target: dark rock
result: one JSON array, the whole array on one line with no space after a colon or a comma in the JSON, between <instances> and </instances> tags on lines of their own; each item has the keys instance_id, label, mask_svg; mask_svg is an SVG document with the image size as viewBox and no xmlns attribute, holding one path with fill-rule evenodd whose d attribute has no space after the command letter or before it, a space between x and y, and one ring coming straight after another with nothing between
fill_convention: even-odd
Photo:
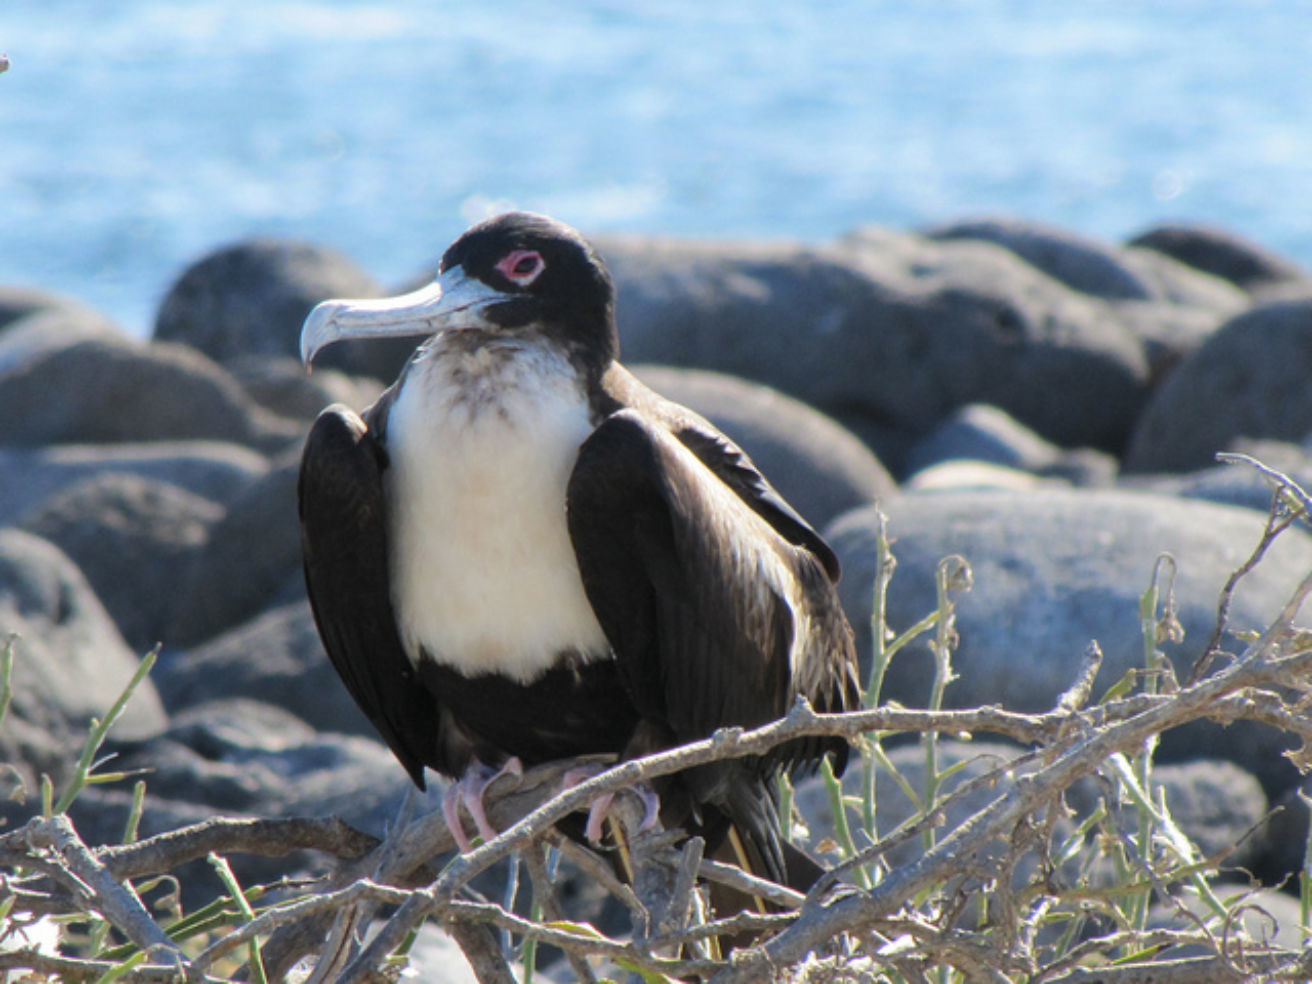
<instances>
[{"instance_id":1,"label":"dark rock","mask_svg":"<svg viewBox=\"0 0 1312 984\"><path fill-rule=\"evenodd\" d=\"M944 834L967 820L998 797L1010 783L999 771L1023 752L1014 745L986 741L966 742L944 739L938 743L940 771L952 769L952 774L942 780L940 795L945 796L975 780L981 780L990 773L999 773L992 783L984 783L952 804L938 830ZM875 767L875 797L878 838L884 838L905 823L921 816L921 806L909 798L906 791L885 768ZM812 850L835 835L833 804L823 780L817 777L800 782L795 789L795 802L810 832L806 842ZM925 750L918 744L899 744L885 749L890 761L913 790L923 798L928 790L925 773ZM917 860L923 853L923 843L917 837L891 849L887 859L894 867ZM858 763L852 763L842 778L845 796L858 803L862 802L864 777ZM849 809L849 824L860 824L860 810Z\"/></svg>"},{"instance_id":2,"label":"dark rock","mask_svg":"<svg viewBox=\"0 0 1312 984\"><path fill-rule=\"evenodd\" d=\"M143 771L148 790L139 834L150 836L220 815L235 817L311 817L336 815L360 829L380 837L395 816L410 784L382 743L339 734L320 734L285 711L255 701L227 700L194 707L178 715L165 733L141 742L115 743L115 768ZM96 785L81 793L70 812L78 829L90 844L119 842L132 800L128 789ZM308 851L291 858L265 858L235 853L229 858L242 883L269 882L294 873L323 874L329 861ZM193 908L221 894L222 888L202 860L179 871L186 906Z\"/></svg>"},{"instance_id":3,"label":"dark rock","mask_svg":"<svg viewBox=\"0 0 1312 984\"><path fill-rule=\"evenodd\" d=\"M1182 263L1228 281L1246 290L1252 290L1278 283L1312 278L1312 272L1228 230L1197 223L1164 223L1151 228L1129 240L1129 244L1170 256Z\"/></svg>"},{"instance_id":4,"label":"dark rock","mask_svg":"<svg viewBox=\"0 0 1312 984\"><path fill-rule=\"evenodd\" d=\"M1171 816L1182 831L1207 857L1237 846L1238 850L1227 858L1226 867L1251 865L1255 856L1254 843L1246 837L1265 815L1267 799L1255 777L1228 761L1201 760L1173 765L1154 765L1152 781L1163 789ZM940 835L965 822L1012 787L1015 778L1000 771L1025 751L1017 746L1000 742L980 741L964 742L943 738L938 743L937 761L940 772L952 771L938 792L941 797L978 780L980 785L963 796L948 808ZM875 799L880 839L922 814L922 804L909 798L904 788L882 767L875 768ZM808 779L796 787L796 803L810 830L810 847L834 836L832 801L821 779ZM925 751L920 743L904 743L884 749L899 774L922 799L928 794ZM1095 811L1104 795L1104 785L1089 777L1070 786L1065 798L1078 821ZM919 837L893 848L887 859L894 867L917 860L923 851ZM843 778L844 793L860 804L865 780L860 768L850 768ZM848 822L860 824L860 810L852 810ZM1127 829L1133 829L1134 820L1129 818ZM985 780L990 773L997 773L992 781ZM1131 807L1121 806L1130 817Z\"/></svg>"},{"instance_id":5,"label":"dark rock","mask_svg":"<svg viewBox=\"0 0 1312 984\"><path fill-rule=\"evenodd\" d=\"M209 540L196 554L178 586L173 625L168 637L179 647L205 641L269 608L292 577L299 577L301 554L296 492L299 463L299 450L276 463L273 469L229 503L226 515L211 528Z\"/></svg>"},{"instance_id":6,"label":"dark rock","mask_svg":"<svg viewBox=\"0 0 1312 984\"><path fill-rule=\"evenodd\" d=\"M41 308L0 327L0 375L51 352L85 340L102 340L109 344L120 343L129 344L129 338L104 315L92 309L71 305Z\"/></svg>"},{"instance_id":7,"label":"dark rock","mask_svg":"<svg viewBox=\"0 0 1312 984\"><path fill-rule=\"evenodd\" d=\"M643 365L632 367L641 380L661 394L700 413L742 447L766 476L806 519L818 527L843 511L895 494L897 485L868 447L833 419L773 389L741 379L707 371Z\"/></svg>"},{"instance_id":8,"label":"dark rock","mask_svg":"<svg viewBox=\"0 0 1312 984\"><path fill-rule=\"evenodd\" d=\"M1047 487L1069 487L1071 483L1065 479L1040 477L1034 473L990 462L965 458L955 458L930 465L908 477L902 487L905 491L920 492L933 492L993 489L1000 490L1025 491Z\"/></svg>"},{"instance_id":9,"label":"dark rock","mask_svg":"<svg viewBox=\"0 0 1312 984\"><path fill-rule=\"evenodd\" d=\"M345 256L328 248L292 241L264 239L242 242L214 251L188 268L168 292L157 315L154 337L189 344L222 363L253 355L299 357L298 340L305 317L316 304L329 298L376 297L382 293L380 286ZM317 363L387 380L393 379L418 340L343 342L324 353Z\"/></svg>"},{"instance_id":10,"label":"dark rock","mask_svg":"<svg viewBox=\"0 0 1312 984\"><path fill-rule=\"evenodd\" d=\"M229 371L261 406L282 417L311 422L328 404L341 403L360 411L370 404L381 394L383 386L377 381L366 377L351 377L337 370L316 368L311 375L296 359L272 357L241 357L228 364Z\"/></svg>"},{"instance_id":11,"label":"dark rock","mask_svg":"<svg viewBox=\"0 0 1312 984\"><path fill-rule=\"evenodd\" d=\"M172 598L192 554L205 542L209 528L223 516L223 507L172 485L136 475L105 472L89 477L57 494L20 520L19 526L57 545L78 565L131 647L142 652L166 640Z\"/></svg>"},{"instance_id":12,"label":"dark rock","mask_svg":"<svg viewBox=\"0 0 1312 984\"><path fill-rule=\"evenodd\" d=\"M298 356L298 339L304 319L316 304L331 297L376 297L382 292L378 284L343 254L320 246L287 240L259 239L237 243L211 252L186 269L165 295L156 317L155 338L188 344L222 363L244 356Z\"/></svg>"},{"instance_id":13,"label":"dark rock","mask_svg":"<svg viewBox=\"0 0 1312 984\"><path fill-rule=\"evenodd\" d=\"M926 230L924 235L933 240L951 240L966 239L987 241L1005 248L1052 278L1081 293L1107 299L1146 300L1154 296L1151 285L1126 265L1122 255L1113 247L1063 229L1019 218L989 217L956 222Z\"/></svg>"},{"instance_id":14,"label":"dark rock","mask_svg":"<svg viewBox=\"0 0 1312 984\"><path fill-rule=\"evenodd\" d=\"M1312 778L1305 777L1275 798L1273 810L1257 834L1259 861L1254 872L1267 884L1281 884L1296 890L1298 875L1305 868L1309 831L1309 800L1312 796Z\"/></svg>"},{"instance_id":15,"label":"dark rock","mask_svg":"<svg viewBox=\"0 0 1312 984\"><path fill-rule=\"evenodd\" d=\"M935 608L935 570L941 558L954 553L966 557L974 571L974 590L957 597L957 627L961 639L952 664L961 679L946 691L953 707L995 703L1024 712L1047 709L1072 681L1088 643L1096 639L1106 654L1094 697L1144 660L1138 601L1149 584L1159 553L1170 551L1179 569L1173 588L1185 642L1162 645L1183 678L1213 633L1220 588L1256 545L1265 520L1252 510L1121 491L1045 491L903 494L886 505L898 566L888 594L888 620L895 630L906 628ZM1291 768L1280 756L1288 740L1269 727L1239 723L1226 729L1205 723L1166 733L1161 760L1208 757L1230 760L1257 775L1267 790L1278 790L1292 781ZM1234 631L1264 628L1312 564L1312 535L1291 529L1274 544L1262 564L1241 582L1231 602L1229 628ZM874 510L862 509L840 518L826 532L845 569L840 591L863 657L870 652L869 622L875 565ZM934 670L927 648L919 644L895 657L885 677L883 696L915 707L927 700Z\"/></svg>"},{"instance_id":16,"label":"dark rock","mask_svg":"<svg viewBox=\"0 0 1312 984\"><path fill-rule=\"evenodd\" d=\"M0 761L25 763L62 781L66 776L92 718L103 718L140 665L78 568L54 544L16 529L0 529L0 645L14 635L13 700L0 737ZM142 681L113 732L128 739L158 733L166 724L164 711L151 681ZM34 761L32 755L56 757Z\"/></svg>"},{"instance_id":17,"label":"dark rock","mask_svg":"<svg viewBox=\"0 0 1312 984\"><path fill-rule=\"evenodd\" d=\"M631 363L648 361L714 369L766 383L851 423L854 417L913 435L924 434L959 405L992 402L1056 443L1114 448L1123 441L1146 395L1148 369L1142 346L1099 302L1065 288L1000 247L980 242L941 243L864 229L826 250L785 245L691 243L666 240L604 239L598 243L618 282L617 314L624 354ZM897 470L885 447L876 445L880 458Z\"/></svg>"},{"instance_id":18,"label":"dark rock","mask_svg":"<svg viewBox=\"0 0 1312 984\"><path fill-rule=\"evenodd\" d=\"M927 235L940 241L981 240L1001 245L1068 288L1107 302L1109 315L1130 329L1142 343L1154 378L1158 379L1198 345L1224 320L1249 307L1251 298L1232 284L1194 269L1163 254L1145 249L1122 249L1051 226L1016 218L988 218L957 223L931 230Z\"/></svg>"},{"instance_id":19,"label":"dark rock","mask_svg":"<svg viewBox=\"0 0 1312 984\"><path fill-rule=\"evenodd\" d=\"M1312 388L1306 384L1312 376L1312 298L1301 301L1283 302L1257 308L1228 322L1176 369L1151 399L1136 426L1123 461L1126 472L1186 471L1209 466L1216 451L1228 450L1241 437L1300 441L1312 428Z\"/></svg>"},{"instance_id":20,"label":"dark rock","mask_svg":"<svg viewBox=\"0 0 1312 984\"><path fill-rule=\"evenodd\" d=\"M1251 296L1228 281L1179 262L1166 255L1148 249L1126 248L1120 251L1121 260L1149 286L1150 304L1167 305L1204 314L1213 319L1214 326L1220 319L1238 314L1252 305ZM1133 309L1134 303L1116 304L1118 314Z\"/></svg>"},{"instance_id":21,"label":"dark rock","mask_svg":"<svg viewBox=\"0 0 1312 984\"><path fill-rule=\"evenodd\" d=\"M61 489L99 474L135 475L155 481L165 482L216 503L224 504L269 470L267 458L248 448L230 443L202 441L155 442L92 445L57 445L41 448L0 449L0 525L11 523Z\"/></svg>"},{"instance_id":22,"label":"dark rock","mask_svg":"<svg viewBox=\"0 0 1312 984\"><path fill-rule=\"evenodd\" d=\"M1027 471L1039 476L1064 479L1080 485L1105 485L1111 481L1117 469L1117 461L1107 454L1090 450L1079 453L1067 452L1047 441L996 407L972 403L955 411L932 432L913 447L908 460L908 468L913 473L940 463L957 459L969 459Z\"/></svg>"},{"instance_id":23,"label":"dark rock","mask_svg":"<svg viewBox=\"0 0 1312 984\"><path fill-rule=\"evenodd\" d=\"M315 728L374 737L376 733L341 683L322 647L306 600L273 609L189 652L172 655L156 672L156 684L166 707L174 714L187 707L215 699L242 697L261 700L287 710Z\"/></svg>"},{"instance_id":24,"label":"dark rock","mask_svg":"<svg viewBox=\"0 0 1312 984\"><path fill-rule=\"evenodd\" d=\"M166 733L144 742L116 745L117 765L125 769L149 768L148 791L153 798L203 804L214 810L270 816L338 816L372 833L382 833L410 783L385 746L377 741L339 733L320 732L283 709L255 700L229 699L199 704L175 715Z\"/></svg>"},{"instance_id":25,"label":"dark rock","mask_svg":"<svg viewBox=\"0 0 1312 984\"><path fill-rule=\"evenodd\" d=\"M1234 919L1221 921L1209 903L1193 892L1181 892L1171 899L1156 901L1148 911L1148 929L1171 929L1178 932L1197 932L1200 921L1210 920L1209 928L1217 939L1224 938L1229 952L1236 952L1248 947L1281 947L1293 956L1306 948L1299 899L1278 891L1260 888L1243 893L1243 902L1236 910ZM1215 948L1204 944L1189 944L1170 948L1161 952L1159 958L1162 962L1201 958L1216 958ZM1211 886L1225 903L1236 895L1235 886L1222 884Z\"/></svg>"},{"instance_id":26,"label":"dark rock","mask_svg":"<svg viewBox=\"0 0 1312 984\"><path fill-rule=\"evenodd\" d=\"M37 313L55 310L86 312L91 310L80 302L64 295L37 288L14 286L0 286L0 338L4 335L6 326Z\"/></svg>"},{"instance_id":27,"label":"dark rock","mask_svg":"<svg viewBox=\"0 0 1312 984\"><path fill-rule=\"evenodd\" d=\"M183 346L167 344L142 345L126 340L91 339L39 354L0 373L0 403L7 411L0 419L0 444L27 446L62 443L198 439L229 441L264 449L281 446L296 438L300 428L257 408L228 374L202 355Z\"/></svg>"},{"instance_id":28,"label":"dark rock","mask_svg":"<svg viewBox=\"0 0 1312 984\"><path fill-rule=\"evenodd\" d=\"M1126 488L1245 507L1266 512L1270 509L1274 495L1272 486L1257 469L1243 463L1220 463L1211 467L1184 473L1130 475L1122 478L1119 484ZM1306 489L1312 489L1312 456L1306 448L1288 442L1236 440L1230 450L1252 456L1263 464L1281 471Z\"/></svg>"},{"instance_id":29,"label":"dark rock","mask_svg":"<svg viewBox=\"0 0 1312 984\"><path fill-rule=\"evenodd\" d=\"M1172 764L1155 764L1152 771L1152 782L1162 788L1169 815L1205 858L1225 856L1222 866L1228 869L1251 869L1256 865L1265 846L1251 836L1267 812L1267 798L1261 785L1252 774L1229 761L1213 759L1199 759ZM1103 786L1093 783L1081 783L1074 786L1066 799L1080 817L1093 812L1103 795ZM1133 830L1138 825L1133 804L1122 804L1122 829Z\"/></svg>"}]
</instances>

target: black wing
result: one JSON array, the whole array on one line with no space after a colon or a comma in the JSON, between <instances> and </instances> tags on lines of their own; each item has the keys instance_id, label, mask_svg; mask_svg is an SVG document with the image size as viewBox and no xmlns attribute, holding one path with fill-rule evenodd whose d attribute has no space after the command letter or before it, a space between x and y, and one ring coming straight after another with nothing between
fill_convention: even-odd
<instances>
[{"instance_id":1,"label":"black wing","mask_svg":"<svg viewBox=\"0 0 1312 984\"><path fill-rule=\"evenodd\" d=\"M726 725L756 726L783 715L800 692L821 709L838 710L855 703L855 655L851 634L821 556L794 544L708 468L679 439L640 414L626 410L610 416L582 445L566 496L569 526L586 592L632 688L641 715L666 724L672 737L682 742L703 737ZM787 759L815 757L835 744L790 746Z\"/></svg>"},{"instance_id":2,"label":"black wing","mask_svg":"<svg viewBox=\"0 0 1312 984\"><path fill-rule=\"evenodd\" d=\"M301 464L298 488L304 571L307 589L319 633L331 661L353 697L418 786L424 789L424 768L436 743L439 714L433 697L420 685L400 640L390 599L385 501L382 481L387 455L362 418L345 406L335 405L323 410L307 437Z\"/></svg>"},{"instance_id":3,"label":"black wing","mask_svg":"<svg viewBox=\"0 0 1312 984\"><path fill-rule=\"evenodd\" d=\"M569 526L587 596L612 646L641 716L672 744L703 738L722 726L757 726L783 715L800 692L821 710L843 710L857 703L855 648L822 556L792 542L796 527L778 530L765 518L775 510L743 499L741 489L751 483L727 484L678 438L638 412L623 409L606 419L582 445L566 494ZM684 772L683 779L712 837L717 813L737 830L753 871L781 880L786 869L768 774L776 767L812 763L829 751L840 772L848 750L841 740L803 739L760 759L719 763ZM745 467L735 458L727 467Z\"/></svg>"}]
</instances>

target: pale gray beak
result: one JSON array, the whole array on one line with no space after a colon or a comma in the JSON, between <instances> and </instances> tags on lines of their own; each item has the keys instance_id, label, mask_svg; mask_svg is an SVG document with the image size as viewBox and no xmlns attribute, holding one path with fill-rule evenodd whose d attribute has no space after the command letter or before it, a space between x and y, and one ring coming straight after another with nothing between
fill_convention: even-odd
<instances>
[{"instance_id":1,"label":"pale gray beak","mask_svg":"<svg viewBox=\"0 0 1312 984\"><path fill-rule=\"evenodd\" d=\"M465 274L457 265L442 273L431 284L409 293L388 298L356 300L328 300L317 305L306 318L300 337L300 352L303 363L309 366L317 353L329 344L340 340L434 334L445 329L475 328L488 326L479 312L489 304L506 299L506 295Z\"/></svg>"}]
</instances>

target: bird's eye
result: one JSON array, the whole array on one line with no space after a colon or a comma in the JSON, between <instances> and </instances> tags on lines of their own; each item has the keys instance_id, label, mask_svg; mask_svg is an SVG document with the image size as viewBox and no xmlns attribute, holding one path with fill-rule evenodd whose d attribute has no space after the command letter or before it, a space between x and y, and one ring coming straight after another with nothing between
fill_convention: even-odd
<instances>
[{"instance_id":1,"label":"bird's eye","mask_svg":"<svg viewBox=\"0 0 1312 984\"><path fill-rule=\"evenodd\" d=\"M545 262L539 252L528 250L514 250L495 264L495 269L513 283L522 287L530 285L540 274L545 267Z\"/></svg>"}]
</instances>

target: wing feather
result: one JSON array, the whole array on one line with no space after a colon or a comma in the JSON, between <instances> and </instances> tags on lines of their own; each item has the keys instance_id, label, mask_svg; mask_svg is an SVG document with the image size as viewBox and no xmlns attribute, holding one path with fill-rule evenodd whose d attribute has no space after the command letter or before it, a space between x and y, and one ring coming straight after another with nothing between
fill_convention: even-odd
<instances>
[{"instance_id":1,"label":"wing feather","mask_svg":"<svg viewBox=\"0 0 1312 984\"><path fill-rule=\"evenodd\" d=\"M300 469L298 493L305 580L315 620L329 658L354 698L418 786L424 788L424 768L436 746L439 711L433 698L419 682L398 635L388 587L387 529L383 477L386 466L386 453L363 419L345 406L335 405L323 410L307 437Z\"/></svg>"}]
</instances>

